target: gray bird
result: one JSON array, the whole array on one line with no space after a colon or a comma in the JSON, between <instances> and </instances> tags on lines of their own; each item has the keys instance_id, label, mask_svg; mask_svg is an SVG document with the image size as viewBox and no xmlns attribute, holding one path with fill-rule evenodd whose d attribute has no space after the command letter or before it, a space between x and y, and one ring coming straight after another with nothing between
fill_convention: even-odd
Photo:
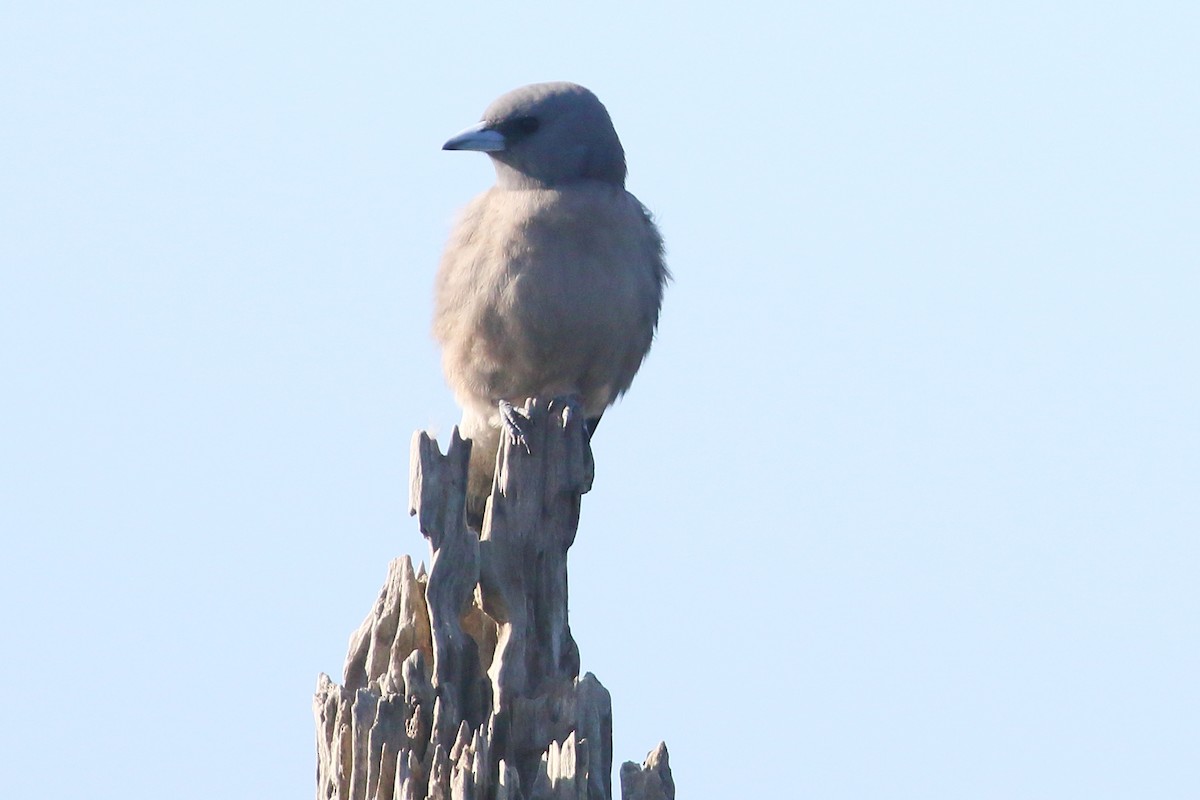
<instances>
[{"instance_id":1,"label":"gray bird","mask_svg":"<svg viewBox=\"0 0 1200 800\"><path fill-rule=\"evenodd\" d=\"M668 276L661 237L646 208L624 188L626 173L624 151L605 107L591 91L570 82L527 85L501 96L486 109L481 122L447 141L442 149L486 151L495 166L497 183L468 204L450 237L437 272L434 333L442 348L444 373L463 411L461 433L474 440L468 482L468 518L478 527L491 486L501 430L506 427L519 439L520 419L512 409L530 397L579 396L590 435L606 408L628 389L651 345Z\"/></svg>"}]
</instances>

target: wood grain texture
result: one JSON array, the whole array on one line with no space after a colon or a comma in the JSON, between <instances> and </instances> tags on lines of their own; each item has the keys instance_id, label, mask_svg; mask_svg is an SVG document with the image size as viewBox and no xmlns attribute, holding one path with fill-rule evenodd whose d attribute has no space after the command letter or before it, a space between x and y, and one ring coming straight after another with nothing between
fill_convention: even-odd
<instances>
[{"instance_id":1,"label":"wood grain texture","mask_svg":"<svg viewBox=\"0 0 1200 800\"><path fill-rule=\"evenodd\" d=\"M492 800L612 800L612 708L609 694L592 673L579 677L579 655L567 618L567 553L577 530L581 495L591 488L593 464L580 406L569 399L533 400L522 409L529 419L526 448L503 439L497 454L497 469L480 536L464 523L465 490L471 443L454 432L445 455L428 435L418 431L412 442L410 508L431 548L430 570L416 570L407 555L392 562L378 599L350 641L341 686L321 674L313 702L317 733L317 800ZM664 745L659 744L642 767L627 762L621 769L622 800L673 800L674 790Z\"/></svg>"}]
</instances>

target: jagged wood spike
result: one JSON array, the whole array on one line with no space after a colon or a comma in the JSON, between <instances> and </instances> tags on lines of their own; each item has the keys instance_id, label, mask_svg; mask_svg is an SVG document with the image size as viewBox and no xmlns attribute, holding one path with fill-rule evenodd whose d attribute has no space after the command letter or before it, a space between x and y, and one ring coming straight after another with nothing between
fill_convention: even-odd
<instances>
[{"instance_id":1,"label":"jagged wood spike","mask_svg":"<svg viewBox=\"0 0 1200 800\"><path fill-rule=\"evenodd\" d=\"M449 749L460 721L468 719L477 726L482 720L483 710L478 707L477 698L481 690L477 646L462 628L460 619L472 598L479 579L479 539L465 524L464 513L466 476L471 444L461 439L456 429L446 454L442 456L435 442L421 431L414 438L414 474L410 490L410 511L417 516L421 532L430 542L432 553L426 592L433 644L433 684L437 689L442 712L441 725L434 726L440 742Z\"/></svg>"},{"instance_id":2,"label":"jagged wood spike","mask_svg":"<svg viewBox=\"0 0 1200 800\"><path fill-rule=\"evenodd\" d=\"M476 535L464 522L466 470L471 444L454 432L445 456L427 433L413 438L410 507L431 547L430 569L414 569L408 556L393 561L377 601L349 643L343 689L323 674L319 679L313 705L317 732L317 800L533 800L537 798L611 800L612 699L593 674L579 678L579 655L567 618L567 553L577 530L581 497L591 486L593 470L590 448L577 404L570 398L527 401L529 451L503 442L481 535ZM659 745L642 768L627 763L620 772L625 800L673 800L674 790L664 746Z\"/></svg>"},{"instance_id":3,"label":"jagged wood spike","mask_svg":"<svg viewBox=\"0 0 1200 800\"><path fill-rule=\"evenodd\" d=\"M498 766L498 774L496 800L525 800L525 796L521 790L520 779L516 770L511 768L507 761L501 760Z\"/></svg>"},{"instance_id":4,"label":"jagged wood spike","mask_svg":"<svg viewBox=\"0 0 1200 800\"><path fill-rule=\"evenodd\" d=\"M626 762L622 765L620 773L621 793L622 800L675 800L675 788L669 764L668 752L665 743L661 742L648 756L641 766L633 762Z\"/></svg>"},{"instance_id":5,"label":"jagged wood spike","mask_svg":"<svg viewBox=\"0 0 1200 800\"><path fill-rule=\"evenodd\" d=\"M504 438L500 447L492 494L487 507L480 544L480 593L484 611L499 623L495 652L488 674L492 687L493 713L497 715L503 754L524 778L531 779L540 757L551 740L523 726L520 715L513 712L522 699L560 691L573 684L579 673L579 654L568 624L567 550L573 542L578 523L581 495L592 486L592 460L582 417L572 399L530 400L521 412L528 420L525 449Z\"/></svg>"}]
</instances>

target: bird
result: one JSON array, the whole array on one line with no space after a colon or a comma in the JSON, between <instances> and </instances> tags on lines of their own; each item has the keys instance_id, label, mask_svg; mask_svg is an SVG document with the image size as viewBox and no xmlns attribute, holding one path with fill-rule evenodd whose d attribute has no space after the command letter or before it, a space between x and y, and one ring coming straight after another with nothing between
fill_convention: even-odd
<instances>
[{"instance_id":1,"label":"bird","mask_svg":"<svg viewBox=\"0 0 1200 800\"><path fill-rule=\"evenodd\" d=\"M529 398L574 397L582 407L589 439L605 410L629 388L654 340L665 287L671 276L665 262L663 239L649 210L625 188L626 156L607 109L592 91L571 82L545 82L519 87L497 98L484 110L481 121L444 142L443 150L486 152L495 168L496 182L465 206L448 239L436 273L433 333L441 349L444 376L463 412L459 430L472 444L466 491L466 515L469 525L479 530L493 481L496 456L503 430L520 442L522 417L514 410Z\"/></svg>"}]
</instances>

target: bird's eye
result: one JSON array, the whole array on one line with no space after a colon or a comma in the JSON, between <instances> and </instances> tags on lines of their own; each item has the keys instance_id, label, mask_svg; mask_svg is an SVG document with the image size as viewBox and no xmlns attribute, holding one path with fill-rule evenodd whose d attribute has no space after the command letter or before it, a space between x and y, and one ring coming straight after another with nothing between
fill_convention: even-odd
<instances>
[{"instance_id":1,"label":"bird's eye","mask_svg":"<svg viewBox=\"0 0 1200 800\"><path fill-rule=\"evenodd\" d=\"M540 122L536 117L528 116L518 118L515 122L517 128L523 135L529 135L537 131L540 126Z\"/></svg>"},{"instance_id":2,"label":"bird's eye","mask_svg":"<svg viewBox=\"0 0 1200 800\"><path fill-rule=\"evenodd\" d=\"M504 136L509 145L513 145L525 139L537 131L540 126L540 121L535 116L518 116L505 119L495 125L495 129Z\"/></svg>"}]
</instances>

